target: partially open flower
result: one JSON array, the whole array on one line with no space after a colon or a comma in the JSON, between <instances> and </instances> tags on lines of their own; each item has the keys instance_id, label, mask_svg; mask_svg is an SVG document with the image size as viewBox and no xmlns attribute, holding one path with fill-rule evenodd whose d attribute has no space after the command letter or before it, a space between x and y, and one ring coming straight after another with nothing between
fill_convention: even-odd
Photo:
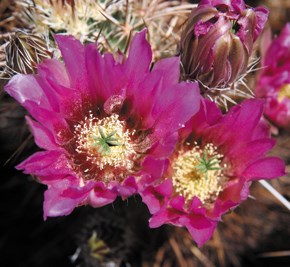
<instances>
[{"instance_id":1,"label":"partially open flower","mask_svg":"<svg viewBox=\"0 0 290 267\"><path fill-rule=\"evenodd\" d=\"M239 204L248 197L251 181L261 179L270 179L284 175L284 162L276 157L265 157L266 153L273 147L274 141L269 138L268 127L260 121L263 108L262 100L247 100L240 105L233 107L224 117L214 103L206 100L197 114L180 131L180 140L174 152L170 158L168 169L164 172L163 179L143 181L144 189L141 194L144 201L153 215L150 221L150 227L158 227L163 224L167 223L179 226L184 226L188 229L196 243L200 246L211 237L216 226L222 215Z\"/></svg>"},{"instance_id":2,"label":"partially open flower","mask_svg":"<svg viewBox=\"0 0 290 267\"><path fill-rule=\"evenodd\" d=\"M266 99L265 114L274 124L280 127L290 128L290 23L287 23L281 33L272 43L266 52L263 62L263 68L259 77L255 92L257 96Z\"/></svg>"},{"instance_id":3,"label":"partially open flower","mask_svg":"<svg viewBox=\"0 0 290 267\"><path fill-rule=\"evenodd\" d=\"M48 60L39 66L38 75L16 75L5 88L7 92L23 105L34 119L27 118L36 142L44 151L38 152L17 166L26 173L35 175L43 183L49 186L45 193L44 216L56 216L69 214L77 205L88 204L97 207L113 202L118 195L125 198L137 192L138 177L142 175L142 165L146 157L161 159L171 154L177 140L177 131L199 108L199 92L196 84L179 83L179 58L164 59L156 63L152 71L149 70L152 53L143 31L134 37L127 60L123 57L116 62L111 54L100 55L95 44L84 46L73 37L57 36L57 41L66 65L56 60Z\"/></svg>"},{"instance_id":4,"label":"partially open flower","mask_svg":"<svg viewBox=\"0 0 290 267\"><path fill-rule=\"evenodd\" d=\"M232 90L235 82L244 74L247 69L250 57L252 53L253 44L262 30L267 19L268 13L266 9L261 7L253 8L246 7L243 0L235 0L231 1L223 0L202 0L197 7L193 9L181 38L180 48L183 71L183 79L195 80L199 81L203 87L203 93L210 98L213 99L220 94L224 93L225 89Z\"/></svg>"}]
</instances>

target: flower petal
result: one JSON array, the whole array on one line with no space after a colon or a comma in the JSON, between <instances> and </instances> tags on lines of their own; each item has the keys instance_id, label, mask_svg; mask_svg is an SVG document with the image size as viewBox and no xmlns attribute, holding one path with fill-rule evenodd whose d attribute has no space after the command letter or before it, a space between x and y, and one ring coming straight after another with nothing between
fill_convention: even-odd
<instances>
[{"instance_id":1,"label":"flower petal","mask_svg":"<svg viewBox=\"0 0 290 267\"><path fill-rule=\"evenodd\" d=\"M63 197L61 196L62 190L60 190L52 186L50 186L46 191L44 195L44 220L46 220L48 216L49 217L54 217L68 215L72 212L75 207L79 204L80 200L78 199L74 199Z\"/></svg>"},{"instance_id":2,"label":"flower petal","mask_svg":"<svg viewBox=\"0 0 290 267\"><path fill-rule=\"evenodd\" d=\"M142 164L142 169L145 173L150 174L150 182L156 181L157 180L161 178L164 174L168 166L168 162L169 163L167 159L161 160L154 159L153 157L149 156L145 158ZM148 180L147 182L149 182ZM146 187L146 184L145 185Z\"/></svg>"},{"instance_id":3,"label":"flower petal","mask_svg":"<svg viewBox=\"0 0 290 267\"><path fill-rule=\"evenodd\" d=\"M5 87L6 92L14 98L23 106L30 112L31 110L31 106L30 108L29 102L33 102L42 107L51 109L51 107L42 89L33 75L25 75L20 74L13 76L11 80L9 82Z\"/></svg>"},{"instance_id":4,"label":"flower petal","mask_svg":"<svg viewBox=\"0 0 290 267\"><path fill-rule=\"evenodd\" d=\"M87 95L88 86L88 82L87 84L88 79L85 61L85 50L84 46L80 42L80 41L71 36L55 35L56 40L65 62L67 71L70 78L70 83L71 81L70 87L80 90L83 94Z\"/></svg>"},{"instance_id":5,"label":"flower petal","mask_svg":"<svg viewBox=\"0 0 290 267\"><path fill-rule=\"evenodd\" d=\"M170 57L172 58L168 58L162 59L160 60L155 63L153 68L152 73L157 72L162 73L161 75L165 77L163 84L165 88L170 85L175 84L179 82L180 74L180 58L178 57Z\"/></svg>"},{"instance_id":6,"label":"flower petal","mask_svg":"<svg viewBox=\"0 0 290 267\"><path fill-rule=\"evenodd\" d=\"M90 93L90 97L92 102L96 102L102 100L104 101L110 97L116 95L120 95L124 94L124 88L127 82L125 73L123 71L120 64L115 62L111 55L107 54L106 53L103 57L99 52L96 44L91 44L86 46L85 53L86 61L86 65L88 72L88 82ZM108 74L110 78L108 80ZM99 75L94 75L97 73Z\"/></svg>"},{"instance_id":7,"label":"flower petal","mask_svg":"<svg viewBox=\"0 0 290 267\"><path fill-rule=\"evenodd\" d=\"M60 177L70 175L74 176L75 175L73 171L70 167L68 160L62 151L44 151L40 152L37 152L24 161L15 167L19 170L23 170L27 174L32 174L40 177L41 182L49 183L54 180L59 181Z\"/></svg>"},{"instance_id":8,"label":"flower petal","mask_svg":"<svg viewBox=\"0 0 290 267\"><path fill-rule=\"evenodd\" d=\"M265 156L268 151L275 145L275 141L271 139L267 138L267 139L264 138L247 143L239 145L236 146L238 147L233 147L232 151L227 152L227 157L228 157L230 161L235 174L237 176L241 175L244 170L251 164L257 160Z\"/></svg>"},{"instance_id":9,"label":"flower petal","mask_svg":"<svg viewBox=\"0 0 290 267\"><path fill-rule=\"evenodd\" d=\"M198 86L196 83L181 83L167 90L162 92L156 102L152 111L152 116L158 123L156 126L156 132L162 132L168 129L176 130L181 128L199 109L200 103L200 98Z\"/></svg>"},{"instance_id":10,"label":"flower petal","mask_svg":"<svg viewBox=\"0 0 290 267\"><path fill-rule=\"evenodd\" d=\"M149 68L151 63L152 57L152 52L149 44L146 39L146 30L144 30L139 33L135 34L135 36L134 36L129 50L129 54L128 58L125 62L124 66L125 72L131 83L132 84L142 81L144 76L149 73Z\"/></svg>"},{"instance_id":11,"label":"flower petal","mask_svg":"<svg viewBox=\"0 0 290 267\"><path fill-rule=\"evenodd\" d=\"M125 199L131 196L137 192L138 191L138 187L134 177L130 176L131 177L126 178L122 185L116 185L113 191L115 191L117 195L122 197L122 199Z\"/></svg>"},{"instance_id":12,"label":"flower petal","mask_svg":"<svg viewBox=\"0 0 290 267\"><path fill-rule=\"evenodd\" d=\"M211 221L210 220L200 216L194 216L196 217L190 219L186 217L181 218L180 221L182 224L186 226L186 227L190 233L193 239L197 244L200 247L207 241L211 238L216 227L217 226L217 222Z\"/></svg>"},{"instance_id":13,"label":"flower petal","mask_svg":"<svg viewBox=\"0 0 290 267\"><path fill-rule=\"evenodd\" d=\"M167 203L168 197L170 197L172 193L173 188L171 179L167 179L156 187L150 186L149 186L144 190L140 192L141 198L142 196L142 201L147 205L149 210L151 214L154 214L160 211L162 207L163 206Z\"/></svg>"},{"instance_id":14,"label":"flower petal","mask_svg":"<svg viewBox=\"0 0 290 267\"><path fill-rule=\"evenodd\" d=\"M282 160L276 157L266 157L268 158L261 159L255 162L246 169L242 175L246 178L250 180L265 179L271 179L280 177L285 175L285 162Z\"/></svg>"},{"instance_id":15,"label":"flower petal","mask_svg":"<svg viewBox=\"0 0 290 267\"><path fill-rule=\"evenodd\" d=\"M45 125L48 130L53 134L54 138L59 145L67 143L72 137L72 133L71 132L68 124L66 120L59 114L43 108L34 102L27 100L27 105L29 105L30 113L35 119L43 125Z\"/></svg>"},{"instance_id":16,"label":"flower petal","mask_svg":"<svg viewBox=\"0 0 290 267\"><path fill-rule=\"evenodd\" d=\"M38 66L38 72L37 72L40 77L47 78L49 77L51 79L56 83L63 86L68 87L70 86L70 81L67 72L67 70L62 62L59 61L54 59L50 59L52 60L47 60L42 63Z\"/></svg>"},{"instance_id":17,"label":"flower petal","mask_svg":"<svg viewBox=\"0 0 290 267\"><path fill-rule=\"evenodd\" d=\"M149 227L151 228L155 228L159 227L164 224L170 224L178 226L181 226L180 222L179 224L179 219L181 214L176 212L176 211L168 209L163 209L153 215L151 219L150 217L149 223Z\"/></svg>"},{"instance_id":18,"label":"flower petal","mask_svg":"<svg viewBox=\"0 0 290 267\"><path fill-rule=\"evenodd\" d=\"M27 121L34 136L35 141L37 145L41 148L48 150L59 150L60 148L56 143L53 135L49 131L46 127L43 126L39 123L26 116L26 121Z\"/></svg>"},{"instance_id":19,"label":"flower petal","mask_svg":"<svg viewBox=\"0 0 290 267\"><path fill-rule=\"evenodd\" d=\"M104 206L111 203L116 199L117 195L118 194L114 193L107 189L103 183L97 183L93 190L90 191L89 198L88 200L91 206L95 207L95 208Z\"/></svg>"}]
</instances>

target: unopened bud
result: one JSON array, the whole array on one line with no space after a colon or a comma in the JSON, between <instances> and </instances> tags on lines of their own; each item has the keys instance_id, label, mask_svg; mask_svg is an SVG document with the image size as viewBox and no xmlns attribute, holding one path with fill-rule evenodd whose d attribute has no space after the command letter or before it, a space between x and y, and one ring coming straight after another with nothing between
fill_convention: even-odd
<instances>
[{"instance_id":1,"label":"unopened bud","mask_svg":"<svg viewBox=\"0 0 290 267\"><path fill-rule=\"evenodd\" d=\"M263 28L267 19L268 12L265 8L259 7L254 9L245 6L243 0L202 0L198 6L193 9L186 26L182 34L180 48L183 71L183 80L198 80L201 84L202 90L211 90L211 88L230 88L235 81L246 71L253 48L253 44L259 35Z\"/></svg>"}]
</instances>

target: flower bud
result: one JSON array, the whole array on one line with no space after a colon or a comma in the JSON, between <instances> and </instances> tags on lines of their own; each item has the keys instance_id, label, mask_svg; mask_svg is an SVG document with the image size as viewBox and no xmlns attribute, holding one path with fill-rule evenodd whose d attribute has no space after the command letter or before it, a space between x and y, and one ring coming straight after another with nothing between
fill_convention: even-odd
<instances>
[{"instance_id":1,"label":"flower bud","mask_svg":"<svg viewBox=\"0 0 290 267\"><path fill-rule=\"evenodd\" d=\"M262 30L266 21L269 12L264 8L260 7L254 8L246 7L243 0L202 0L198 6L193 9L186 26L182 34L180 47L181 59L183 66L183 79L198 80L204 86L203 90L214 88L228 88L246 71L253 48L253 44Z\"/></svg>"}]
</instances>

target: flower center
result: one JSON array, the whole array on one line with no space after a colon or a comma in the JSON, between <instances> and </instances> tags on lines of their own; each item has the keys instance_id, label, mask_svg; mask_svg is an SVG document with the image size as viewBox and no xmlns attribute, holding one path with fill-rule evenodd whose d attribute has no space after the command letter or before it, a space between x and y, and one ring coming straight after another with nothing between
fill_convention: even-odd
<instances>
[{"instance_id":1,"label":"flower center","mask_svg":"<svg viewBox=\"0 0 290 267\"><path fill-rule=\"evenodd\" d=\"M226 179L223 173L223 169L227 166L221 162L223 155L219 154L216 147L210 143L208 144L202 149L195 143L193 148L189 149L182 149L172 166L174 173L173 178L173 185L177 193L183 195L188 203L195 195L205 204L210 204L214 202L218 195L222 190Z\"/></svg>"},{"instance_id":2,"label":"flower center","mask_svg":"<svg viewBox=\"0 0 290 267\"><path fill-rule=\"evenodd\" d=\"M283 101L284 98L289 98L290 100L290 84L286 84L284 85L280 88L280 89L278 93L278 100L279 102Z\"/></svg>"},{"instance_id":3,"label":"flower center","mask_svg":"<svg viewBox=\"0 0 290 267\"><path fill-rule=\"evenodd\" d=\"M116 175L116 168L118 171L118 175L121 175L122 171L128 173L133 168L137 153L134 149L131 138L135 133L125 129L125 122L120 120L118 115L114 114L109 117L104 118L100 120L93 116L91 111L88 118L87 116L84 121L75 126L75 136L77 136L76 143L76 152L80 154L85 154L86 161L91 163L92 165L97 166L99 170L104 170L106 179L111 181L112 171L112 167L114 170L114 175ZM84 169L85 173L91 171L88 169Z\"/></svg>"}]
</instances>

